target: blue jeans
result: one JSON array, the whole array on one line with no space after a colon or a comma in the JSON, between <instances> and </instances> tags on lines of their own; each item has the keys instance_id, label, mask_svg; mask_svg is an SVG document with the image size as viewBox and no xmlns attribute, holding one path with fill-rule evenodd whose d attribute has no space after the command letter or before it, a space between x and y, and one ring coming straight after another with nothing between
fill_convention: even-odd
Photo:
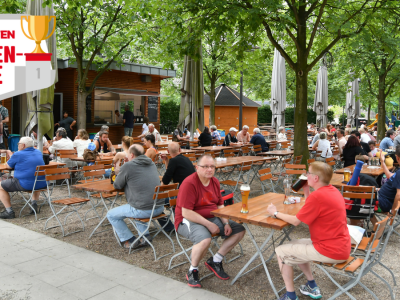
<instances>
[{"instance_id":1,"label":"blue jeans","mask_svg":"<svg viewBox=\"0 0 400 300\"><path fill-rule=\"evenodd\" d=\"M121 242L128 240L134 236L124 221L125 218L150 218L152 210L140 210L135 208L128 204L117 207L107 212L107 217L109 221L112 225L116 232ZM147 229L147 223L143 223L135 221L137 227L140 233L145 232L146 235L150 233L145 229ZM163 206L154 209L154 216L158 216L163 212L164 208Z\"/></svg>"},{"instance_id":2,"label":"blue jeans","mask_svg":"<svg viewBox=\"0 0 400 300\"><path fill-rule=\"evenodd\" d=\"M124 127L124 135L127 136L132 137L133 128Z\"/></svg>"}]
</instances>

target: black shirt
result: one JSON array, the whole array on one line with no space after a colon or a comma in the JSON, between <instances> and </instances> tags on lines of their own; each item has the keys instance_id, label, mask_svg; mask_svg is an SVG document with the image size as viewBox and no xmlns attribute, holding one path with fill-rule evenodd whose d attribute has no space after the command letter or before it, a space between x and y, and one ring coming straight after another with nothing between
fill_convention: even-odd
<instances>
[{"instance_id":1,"label":"black shirt","mask_svg":"<svg viewBox=\"0 0 400 300\"><path fill-rule=\"evenodd\" d=\"M225 146L229 146L231 142L233 143L237 143L238 141L236 137L236 134L233 138L230 133L228 133L225 138L224 143L223 145Z\"/></svg>"},{"instance_id":2,"label":"black shirt","mask_svg":"<svg viewBox=\"0 0 400 300\"><path fill-rule=\"evenodd\" d=\"M123 117L124 121L125 119L124 128L133 128L134 126L134 114L130 111L125 111Z\"/></svg>"},{"instance_id":3,"label":"black shirt","mask_svg":"<svg viewBox=\"0 0 400 300\"><path fill-rule=\"evenodd\" d=\"M198 139L200 143L201 146L203 147L207 146L211 146L212 138L210 134L206 133L202 132L204 133L201 133Z\"/></svg>"},{"instance_id":4,"label":"black shirt","mask_svg":"<svg viewBox=\"0 0 400 300\"><path fill-rule=\"evenodd\" d=\"M361 146L365 152L367 156L369 152L371 152L370 148L368 144L369 143L362 142L360 141Z\"/></svg>"},{"instance_id":5,"label":"black shirt","mask_svg":"<svg viewBox=\"0 0 400 300\"><path fill-rule=\"evenodd\" d=\"M250 141L253 145L261 145L262 151L265 152L269 151L269 146L265 139L263 135L259 133L258 133L254 135L253 136Z\"/></svg>"},{"instance_id":6,"label":"black shirt","mask_svg":"<svg viewBox=\"0 0 400 300\"><path fill-rule=\"evenodd\" d=\"M172 179L174 183L179 183L179 185L181 185L184 179L195 172L195 169L192 163L189 158L186 157L181 154L179 154L179 155L175 157L170 159L168 165L167 169L161 181L165 184L169 184L171 180Z\"/></svg>"},{"instance_id":7,"label":"black shirt","mask_svg":"<svg viewBox=\"0 0 400 300\"><path fill-rule=\"evenodd\" d=\"M71 124L75 121L73 118L68 116L68 117L60 121L59 122L59 126L64 128L67 131L71 131L71 127L70 129Z\"/></svg>"},{"instance_id":8,"label":"black shirt","mask_svg":"<svg viewBox=\"0 0 400 300\"><path fill-rule=\"evenodd\" d=\"M344 167L350 166L356 164L355 159L356 156L360 154L365 155L367 155L364 150L360 147L356 146L358 147L344 148L343 151Z\"/></svg>"}]
</instances>

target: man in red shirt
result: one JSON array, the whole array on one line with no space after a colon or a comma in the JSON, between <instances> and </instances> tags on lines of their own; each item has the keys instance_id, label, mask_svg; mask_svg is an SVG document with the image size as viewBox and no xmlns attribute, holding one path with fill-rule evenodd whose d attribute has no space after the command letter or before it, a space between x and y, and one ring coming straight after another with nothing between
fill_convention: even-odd
<instances>
[{"instance_id":1,"label":"man in red shirt","mask_svg":"<svg viewBox=\"0 0 400 300\"><path fill-rule=\"evenodd\" d=\"M321 162L314 162L309 165L309 172L307 172L307 183L303 188L304 193L306 200L305 204L295 217L277 211L276 207L272 204L269 205L268 212L275 217L296 226L302 222L308 225L311 239L306 239L294 240L275 249L277 256L279 265L286 287L287 293L280 298L282 300L293 300L298 299L295 293L293 277L293 266L298 265L308 279L307 284L300 286L300 292L314 299L318 299L322 297L320 290L314 280L309 262L315 261L334 264L343 262L348 259L351 249L351 241L347 225L346 213L344 200L341 194L336 188L329 184L333 174L332 168L328 164ZM314 188L314 192L310 194L309 187Z\"/></svg>"},{"instance_id":2,"label":"man in red shirt","mask_svg":"<svg viewBox=\"0 0 400 300\"><path fill-rule=\"evenodd\" d=\"M204 155L199 160L196 167L196 172L186 178L180 186L175 213L175 228L179 234L192 241L194 245L192 249L191 258L191 266L186 276L189 286L201 288L198 266L200 261L206 254L210 246L212 235L217 234L224 238L224 241L216 254L205 262L205 266L213 272L219 279L226 280L230 278L224 271L222 264L223 257L241 241L246 231L243 226L227 219L214 217L211 213L211 211L224 207L224 202L221 196L219 180L214 177L215 169L215 161L210 155Z\"/></svg>"}]
</instances>

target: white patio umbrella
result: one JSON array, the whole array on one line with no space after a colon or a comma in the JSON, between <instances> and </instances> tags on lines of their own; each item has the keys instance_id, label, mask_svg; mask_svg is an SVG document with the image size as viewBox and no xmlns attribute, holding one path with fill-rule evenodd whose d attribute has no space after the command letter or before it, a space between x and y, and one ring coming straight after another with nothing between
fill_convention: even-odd
<instances>
[{"instance_id":1,"label":"white patio umbrella","mask_svg":"<svg viewBox=\"0 0 400 300\"><path fill-rule=\"evenodd\" d=\"M359 87L358 78L356 78L356 79L348 83L348 91L346 95L346 104L347 124L353 126L355 118L358 117L360 110L360 104L358 99L359 95Z\"/></svg>"},{"instance_id":2,"label":"white patio umbrella","mask_svg":"<svg viewBox=\"0 0 400 300\"><path fill-rule=\"evenodd\" d=\"M272 121L271 127L278 129L279 126L285 126L285 120L286 98L286 74L285 61L277 49L275 49L274 54L273 69L272 73L271 88L271 99ZM283 44L282 40L279 44Z\"/></svg>"},{"instance_id":3,"label":"white patio umbrella","mask_svg":"<svg viewBox=\"0 0 400 300\"><path fill-rule=\"evenodd\" d=\"M202 52L201 43L200 41L197 49L197 53L201 58L197 60L193 59L189 56L185 56L184 67L182 76L181 91L182 93L179 120L179 125L182 129L190 123L191 140L193 140L193 135L197 128L204 130L204 105L203 92L204 88L203 75Z\"/></svg>"},{"instance_id":4,"label":"white patio umbrella","mask_svg":"<svg viewBox=\"0 0 400 300\"><path fill-rule=\"evenodd\" d=\"M317 113L316 121L317 127L321 127L326 126L327 122L328 100L328 79L327 68L325 65L321 65L319 71L317 79L315 95L314 104L313 110Z\"/></svg>"}]
</instances>

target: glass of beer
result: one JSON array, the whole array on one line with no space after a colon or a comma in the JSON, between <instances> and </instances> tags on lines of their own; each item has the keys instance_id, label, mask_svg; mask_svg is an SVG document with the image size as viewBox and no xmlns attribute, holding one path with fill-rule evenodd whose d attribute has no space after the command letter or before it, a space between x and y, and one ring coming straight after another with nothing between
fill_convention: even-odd
<instances>
[{"instance_id":1,"label":"glass of beer","mask_svg":"<svg viewBox=\"0 0 400 300\"><path fill-rule=\"evenodd\" d=\"M248 213L248 199L250 191L250 186L247 184L242 184L240 188L241 195L242 199L242 204L241 213Z\"/></svg>"},{"instance_id":2,"label":"glass of beer","mask_svg":"<svg viewBox=\"0 0 400 300\"><path fill-rule=\"evenodd\" d=\"M1 164L5 164L7 161L6 153L1 153Z\"/></svg>"},{"instance_id":3,"label":"glass of beer","mask_svg":"<svg viewBox=\"0 0 400 300\"><path fill-rule=\"evenodd\" d=\"M344 180L345 182L349 182L351 177L351 170L349 168L345 168L344 171Z\"/></svg>"},{"instance_id":4,"label":"glass of beer","mask_svg":"<svg viewBox=\"0 0 400 300\"><path fill-rule=\"evenodd\" d=\"M298 180L291 186L293 187L291 187L293 191L298 192L307 182L307 176L303 174L298 178Z\"/></svg>"}]
</instances>

